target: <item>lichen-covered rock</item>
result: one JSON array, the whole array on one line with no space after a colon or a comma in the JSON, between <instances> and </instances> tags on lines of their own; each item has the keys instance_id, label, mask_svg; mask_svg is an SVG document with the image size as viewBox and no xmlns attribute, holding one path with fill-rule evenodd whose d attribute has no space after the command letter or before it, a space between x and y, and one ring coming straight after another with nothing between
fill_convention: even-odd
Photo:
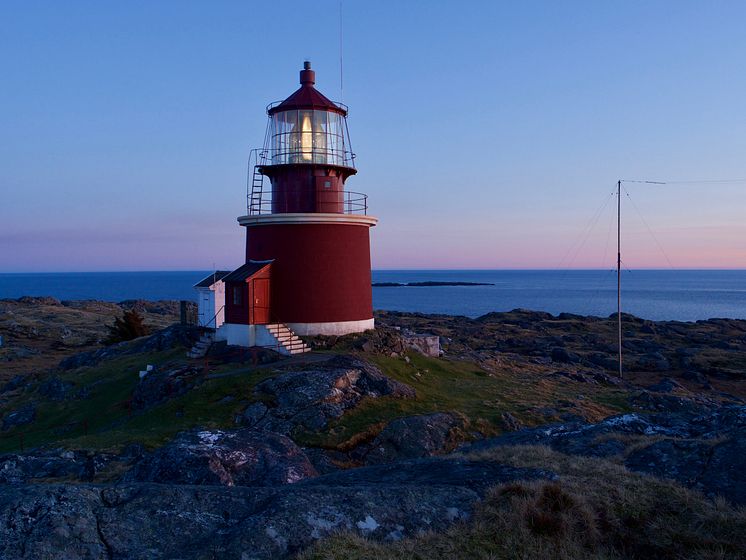
<instances>
[{"instance_id":1,"label":"lichen-covered rock","mask_svg":"<svg viewBox=\"0 0 746 560\"><path fill-rule=\"evenodd\" d=\"M360 447L353 452L351 456L360 458L367 464L377 464L391 462L397 460L418 458L447 453L455 448L463 439L462 435L466 422L462 417L453 414L443 413L428 414L401 418L389 422L371 443Z\"/></svg>"},{"instance_id":2,"label":"lichen-covered rock","mask_svg":"<svg viewBox=\"0 0 746 560\"><path fill-rule=\"evenodd\" d=\"M13 391L24 386L28 383L26 375L18 374L13 377L0 388L0 393L4 393L8 392Z\"/></svg>"},{"instance_id":3,"label":"lichen-covered rock","mask_svg":"<svg viewBox=\"0 0 746 560\"><path fill-rule=\"evenodd\" d=\"M219 557L272 560L288 558L321 538L343 529L376 540L397 540L430 531L442 531L454 522L470 517L475 504L488 486L520 479L552 478L553 474L533 469L518 469L488 461L433 458L404 463L401 467L379 466L352 470L279 487L234 487L151 484L123 484L114 486L64 485L0 486L0 558L44 560L126 558L130 559L177 558L187 560Z\"/></svg>"},{"instance_id":4,"label":"lichen-covered rock","mask_svg":"<svg viewBox=\"0 0 746 560\"><path fill-rule=\"evenodd\" d=\"M36 405L32 403L28 403L21 407L8 413L2 418L2 429L7 430L16 427L32 423L35 419L36 415Z\"/></svg>"},{"instance_id":5,"label":"lichen-covered rock","mask_svg":"<svg viewBox=\"0 0 746 560\"><path fill-rule=\"evenodd\" d=\"M178 396L192 389L202 380L200 368L194 365L183 365L169 369L152 371L138 381L132 393L131 404L134 409L145 409L164 401Z\"/></svg>"},{"instance_id":6,"label":"lichen-covered rock","mask_svg":"<svg viewBox=\"0 0 746 560\"><path fill-rule=\"evenodd\" d=\"M556 362L565 363L578 363L582 360L578 355L564 348L560 347L556 347L551 350L551 357L552 361Z\"/></svg>"},{"instance_id":7,"label":"lichen-covered rock","mask_svg":"<svg viewBox=\"0 0 746 560\"><path fill-rule=\"evenodd\" d=\"M173 441L138 461L123 477L124 481L153 482L176 484L243 486L264 486L294 483L317 474L313 466L301 449L290 439L280 434L243 429L238 431L196 430L180 433Z\"/></svg>"},{"instance_id":8,"label":"lichen-covered rock","mask_svg":"<svg viewBox=\"0 0 746 560\"><path fill-rule=\"evenodd\" d=\"M722 441L693 440L663 440L633 452L626 458L625 465L632 470L672 479L686 486L698 489L711 496L721 495L737 504L746 504L746 428L740 428Z\"/></svg>"},{"instance_id":9,"label":"lichen-covered rock","mask_svg":"<svg viewBox=\"0 0 746 560\"><path fill-rule=\"evenodd\" d=\"M83 481L93 481L101 472L106 470L113 462L130 463L134 458L128 450L119 455L108 453L94 453L89 451L56 449L57 450L36 451L26 454L11 454L0 456L0 484L21 484L38 480Z\"/></svg>"},{"instance_id":10,"label":"lichen-covered rock","mask_svg":"<svg viewBox=\"0 0 746 560\"><path fill-rule=\"evenodd\" d=\"M414 388L386 377L378 368L364 361L347 356L338 356L325 363L323 368L287 372L264 381L255 388L256 393L272 404L266 414L254 424L257 428L288 434L297 429L312 431L318 431L325 428L330 420L341 417L345 411L355 407L364 398L375 398L386 396L413 398L416 394Z\"/></svg>"},{"instance_id":11,"label":"lichen-covered rock","mask_svg":"<svg viewBox=\"0 0 746 560\"><path fill-rule=\"evenodd\" d=\"M54 401L62 401L68 398L74 386L73 384L62 380L58 376L54 376L40 384L38 391L40 394Z\"/></svg>"},{"instance_id":12,"label":"lichen-covered rock","mask_svg":"<svg viewBox=\"0 0 746 560\"><path fill-rule=\"evenodd\" d=\"M440 337L435 335L416 333L407 329L402 329L402 341L407 348L415 351L429 357L439 357L441 353L440 341Z\"/></svg>"},{"instance_id":13,"label":"lichen-covered rock","mask_svg":"<svg viewBox=\"0 0 746 560\"><path fill-rule=\"evenodd\" d=\"M746 406L729 406L711 410L705 407L677 412L655 413L629 413L608 418L596 424L573 422L523 430L463 446L461 451L476 451L498 446L535 444L546 445L557 451L577 455L606 457L625 454L630 444L635 444L623 461L629 469L675 480L684 485L698 489L710 495L720 495L738 504L746 504Z\"/></svg>"}]
</instances>

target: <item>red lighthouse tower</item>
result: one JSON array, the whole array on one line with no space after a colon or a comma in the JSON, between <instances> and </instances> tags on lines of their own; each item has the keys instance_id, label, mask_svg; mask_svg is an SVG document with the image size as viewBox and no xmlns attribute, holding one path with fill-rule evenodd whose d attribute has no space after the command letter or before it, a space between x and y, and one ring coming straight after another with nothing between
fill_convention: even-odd
<instances>
[{"instance_id":1,"label":"red lighthouse tower","mask_svg":"<svg viewBox=\"0 0 746 560\"><path fill-rule=\"evenodd\" d=\"M238 218L238 223L246 228L246 264L224 277L225 287L225 323L219 328L217 338L241 345L272 345L302 335L338 335L373 329L369 228L377 224L377 218L367 215L367 196L346 190L345 183L356 171L347 128L347 106L332 101L315 89L315 73L306 61L300 75L301 87L286 99L267 107L269 119L263 149L254 151L256 164L250 167L247 214Z\"/></svg>"}]
</instances>

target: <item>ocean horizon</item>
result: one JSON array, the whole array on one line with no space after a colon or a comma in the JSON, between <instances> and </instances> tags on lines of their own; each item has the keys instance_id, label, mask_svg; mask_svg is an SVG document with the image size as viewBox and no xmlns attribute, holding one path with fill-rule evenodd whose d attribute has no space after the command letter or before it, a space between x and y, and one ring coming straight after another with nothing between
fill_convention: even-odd
<instances>
[{"instance_id":1,"label":"ocean horizon","mask_svg":"<svg viewBox=\"0 0 746 560\"><path fill-rule=\"evenodd\" d=\"M389 270L372 270L372 282L477 282L489 284L480 286L392 287L373 287L373 309L478 317L486 313L521 308L557 314L563 312L585 315L607 316L616 311L616 270ZM645 270L623 271L622 278L622 311L647 319L693 321L717 317L746 319L746 269L711 270ZM193 285L212 271L143 271L131 272L0 273L0 299L26 296L48 296L63 300L91 299L116 302L132 299L159 300L197 300Z\"/></svg>"}]
</instances>

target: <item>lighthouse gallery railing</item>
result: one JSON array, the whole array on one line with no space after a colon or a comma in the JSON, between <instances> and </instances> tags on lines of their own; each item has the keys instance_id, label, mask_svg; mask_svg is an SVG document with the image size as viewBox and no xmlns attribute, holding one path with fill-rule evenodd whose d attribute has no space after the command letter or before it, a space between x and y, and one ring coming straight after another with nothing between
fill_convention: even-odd
<instances>
[{"instance_id":1,"label":"lighthouse gallery railing","mask_svg":"<svg viewBox=\"0 0 746 560\"><path fill-rule=\"evenodd\" d=\"M344 190L322 190L323 199L315 197L315 193L307 189L291 190L285 189L274 197L271 191L263 191L258 194L249 192L247 198L248 215L258 215L276 213L301 212L325 212L358 215L368 215L367 195L359 192Z\"/></svg>"},{"instance_id":2,"label":"lighthouse gallery railing","mask_svg":"<svg viewBox=\"0 0 746 560\"><path fill-rule=\"evenodd\" d=\"M270 159L267 150L254 149L250 151L247 178L247 215L257 215L298 211L307 212L327 212L344 214L367 215L367 194L352 191L332 189L325 189L317 196L318 200L313 199L314 192L307 189L290 190L284 188L277 200L274 199L272 191L264 189L264 176L260 171L260 167L267 164ZM299 205L306 207L301 210L297 209Z\"/></svg>"}]
</instances>

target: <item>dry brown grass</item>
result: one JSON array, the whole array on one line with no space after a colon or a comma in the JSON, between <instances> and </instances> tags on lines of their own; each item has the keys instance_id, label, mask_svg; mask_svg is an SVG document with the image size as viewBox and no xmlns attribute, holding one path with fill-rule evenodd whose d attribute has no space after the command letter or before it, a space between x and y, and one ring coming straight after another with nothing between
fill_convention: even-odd
<instances>
[{"instance_id":1,"label":"dry brown grass","mask_svg":"<svg viewBox=\"0 0 746 560\"><path fill-rule=\"evenodd\" d=\"M14 300L1 300L0 305L0 333L5 339L0 351L0 386L16 374L30 375L44 372L54 367L64 358L81 352L100 348L108 334L107 325L113 324L115 317L122 315L122 308L119 304L99 301L80 301L70 302L66 305L22 302ZM173 303L170 311L165 313L141 312L147 326L155 330L171 325L179 319L177 304Z\"/></svg>"},{"instance_id":2,"label":"dry brown grass","mask_svg":"<svg viewBox=\"0 0 746 560\"><path fill-rule=\"evenodd\" d=\"M500 559L577 560L630 558L671 560L688 559L733 559L746 557L746 511L732 507L722 500L713 501L673 483L631 473L622 467L603 460L565 456L538 445L500 448L471 456L521 466L530 466L552 470L561 476L557 481L516 482L492 488L477 506L471 521L454 525L442 534L428 534L394 543L376 543L348 533L321 542L300 556L305 560L408 559L464 559L495 560Z\"/></svg>"}]
</instances>

